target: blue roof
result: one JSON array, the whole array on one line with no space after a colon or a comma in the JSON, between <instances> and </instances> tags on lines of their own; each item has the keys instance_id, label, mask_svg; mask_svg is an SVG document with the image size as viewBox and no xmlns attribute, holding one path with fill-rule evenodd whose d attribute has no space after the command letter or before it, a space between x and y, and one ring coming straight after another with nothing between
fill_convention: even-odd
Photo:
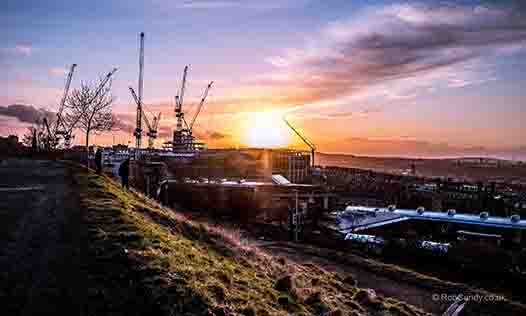
<instances>
[{"instance_id":1,"label":"blue roof","mask_svg":"<svg viewBox=\"0 0 526 316\"><path fill-rule=\"evenodd\" d=\"M469 224L483 226L518 229L526 229L526 220L521 219L517 221L512 221L510 217L503 217L491 216L485 217L475 214L467 214L457 213L453 215L446 212L428 211L420 212L416 210L408 209L396 209L389 210L389 208L380 208L356 206L348 206L345 211L358 211L375 213L379 214L384 213L389 213L398 215L404 218L410 219L434 221L439 221L463 224ZM379 226L388 224L392 221L385 221L374 226Z\"/></svg>"}]
</instances>

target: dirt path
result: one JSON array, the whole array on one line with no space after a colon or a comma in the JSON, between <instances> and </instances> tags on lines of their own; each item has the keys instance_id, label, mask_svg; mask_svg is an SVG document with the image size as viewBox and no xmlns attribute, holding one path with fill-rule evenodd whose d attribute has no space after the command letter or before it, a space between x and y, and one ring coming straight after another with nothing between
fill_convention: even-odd
<instances>
[{"instance_id":1,"label":"dirt path","mask_svg":"<svg viewBox=\"0 0 526 316\"><path fill-rule=\"evenodd\" d=\"M71 180L66 170L60 163L45 161L19 160L3 161L0 168L0 296L4 297L7 304L7 315L21 315L66 314L77 315L82 314L86 292L82 253L85 248L86 235L82 228L82 219L75 195L72 191Z\"/></svg>"},{"instance_id":2,"label":"dirt path","mask_svg":"<svg viewBox=\"0 0 526 316\"><path fill-rule=\"evenodd\" d=\"M311 262L316 264L328 271L343 274L352 274L357 281L359 287L374 289L376 293L386 297L392 297L423 309L424 311L439 315L448 307L432 300L432 295L434 294L420 287L405 283L397 282L385 277L370 272L356 266L346 265L336 262L328 258L303 253L297 248L288 248L282 243L269 243L258 245L273 255L283 256L295 262L302 264L302 263Z\"/></svg>"}]
</instances>

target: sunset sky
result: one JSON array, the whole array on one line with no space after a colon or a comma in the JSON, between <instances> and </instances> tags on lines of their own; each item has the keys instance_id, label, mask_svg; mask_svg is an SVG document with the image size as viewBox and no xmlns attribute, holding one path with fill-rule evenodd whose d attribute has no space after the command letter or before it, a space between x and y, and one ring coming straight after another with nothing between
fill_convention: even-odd
<instances>
[{"instance_id":1,"label":"sunset sky","mask_svg":"<svg viewBox=\"0 0 526 316\"><path fill-rule=\"evenodd\" d=\"M127 142L131 140L135 109L127 86L137 87L138 67L138 33L146 32L144 101L152 112L162 111L161 136L168 137L175 126L174 97L178 91L184 66L190 65L185 109L190 116L207 83L213 79L214 84L204 108L196 123L199 135L213 147L256 145L259 133L302 149L301 142L281 122L280 117L285 116L316 144L320 151L374 155L443 156L480 154L497 155L526 155L526 7L522 1L360 1L272 0L263 1L209 0L177 1L159 0L71 1L3 0L0 6L1 45L0 134L23 134L29 123L30 112L9 105L20 104L55 111L59 102L69 64L78 63L71 88L79 87L81 81L92 82L115 66L119 69L113 81L114 111L120 119L124 130L95 138L98 143Z\"/></svg>"}]
</instances>

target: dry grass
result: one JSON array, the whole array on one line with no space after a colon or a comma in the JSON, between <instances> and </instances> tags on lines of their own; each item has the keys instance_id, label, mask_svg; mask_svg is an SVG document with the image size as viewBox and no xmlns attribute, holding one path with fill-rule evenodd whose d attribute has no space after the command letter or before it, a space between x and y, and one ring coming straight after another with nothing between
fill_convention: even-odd
<instances>
[{"instance_id":1,"label":"dry grass","mask_svg":"<svg viewBox=\"0 0 526 316\"><path fill-rule=\"evenodd\" d=\"M461 294L465 296L490 297L502 297L502 296L485 290L471 287L465 284L445 281L438 278L422 274L412 270L391 264L386 264L378 261L357 256L347 252L345 253L329 249L303 245L296 247L290 243L286 246L290 248L295 248L303 253L331 259L342 264L355 266L378 275L386 277L396 282L413 284L434 293L442 293L452 295L456 295ZM468 303L465 308L462 315L470 316L493 315L526 315L526 305L506 299L495 301L495 300L478 303ZM402 309L392 315L413 315L410 306L388 299L390 305L389 310ZM352 279L348 279L343 282L348 283L353 284Z\"/></svg>"},{"instance_id":2,"label":"dry grass","mask_svg":"<svg viewBox=\"0 0 526 316\"><path fill-rule=\"evenodd\" d=\"M192 315L228 315L239 314L248 316L269 315L405 315L397 312L393 306L406 306L411 315L427 315L420 310L394 300L378 297L375 304L362 304L354 298L359 292L350 276L330 273L313 264L298 265L267 254L240 236L240 231L189 220L184 216L161 206L139 194L122 190L119 185L109 178L96 175L83 169L72 166L76 181L79 185L82 206L87 210L87 221L92 232L91 249L94 262L102 264L101 269L114 269L119 275L118 280L98 280L90 269L90 278L94 280L92 293L95 298L102 296L106 303L94 309L94 314L106 314L124 306L124 302L141 301L133 305L161 315L188 313ZM284 279L290 280L285 287L277 285L277 280ZM140 314L139 310L131 310L131 314ZM105 286L115 290L106 290Z\"/></svg>"}]
</instances>

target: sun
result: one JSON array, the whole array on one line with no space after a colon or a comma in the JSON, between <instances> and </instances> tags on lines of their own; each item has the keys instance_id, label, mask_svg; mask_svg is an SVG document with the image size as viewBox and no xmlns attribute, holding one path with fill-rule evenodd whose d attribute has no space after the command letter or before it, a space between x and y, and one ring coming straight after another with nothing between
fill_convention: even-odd
<instances>
[{"instance_id":1,"label":"sun","mask_svg":"<svg viewBox=\"0 0 526 316\"><path fill-rule=\"evenodd\" d=\"M249 146L254 147L270 148L283 147L287 146L289 142L289 134L279 114L275 112L257 112L249 115L244 123L243 133L244 143Z\"/></svg>"}]
</instances>

